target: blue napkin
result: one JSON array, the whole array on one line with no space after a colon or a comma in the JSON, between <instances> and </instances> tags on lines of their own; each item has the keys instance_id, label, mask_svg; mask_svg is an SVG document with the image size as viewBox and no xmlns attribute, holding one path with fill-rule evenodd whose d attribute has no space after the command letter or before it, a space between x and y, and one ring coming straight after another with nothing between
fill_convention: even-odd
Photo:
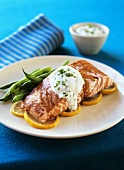
<instances>
[{"instance_id":1,"label":"blue napkin","mask_svg":"<svg viewBox=\"0 0 124 170\"><path fill-rule=\"evenodd\" d=\"M46 55L50 53L62 44L64 40L64 38L62 30L57 27L57 26L44 16L44 14L41 14L37 16L32 20L24 26L22 26L15 32L6 38L1 41L0 48L0 68L1 68L14 62L24 59L37 56L42 56Z\"/></svg>"}]
</instances>

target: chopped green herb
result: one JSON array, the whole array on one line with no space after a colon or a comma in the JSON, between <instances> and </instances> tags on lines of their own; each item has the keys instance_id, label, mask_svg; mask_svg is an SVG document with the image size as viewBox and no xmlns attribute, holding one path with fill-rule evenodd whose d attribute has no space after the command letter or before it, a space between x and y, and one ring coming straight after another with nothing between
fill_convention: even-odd
<instances>
[{"instance_id":1,"label":"chopped green herb","mask_svg":"<svg viewBox=\"0 0 124 170\"><path fill-rule=\"evenodd\" d=\"M61 69L59 70L60 74L64 74L66 71L63 69Z\"/></svg>"},{"instance_id":2,"label":"chopped green herb","mask_svg":"<svg viewBox=\"0 0 124 170\"><path fill-rule=\"evenodd\" d=\"M71 73L66 73L66 77L70 77L74 75Z\"/></svg>"},{"instance_id":3,"label":"chopped green herb","mask_svg":"<svg viewBox=\"0 0 124 170\"><path fill-rule=\"evenodd\" d=\"M89 28L92 28L94 26L92 24L88 24Z\"/></svg>"},{"instance_id":4,"label":"chopped green herb","mask_svg":"<svg viewBox=\"0 0 124 170\"><path fill-rule=\"evenodd\" d=\"M62 85L65 86L66 86L66 84L63 80L62 82Z\"/></svg>"},{"instance_id":5,"label":"chopped green herb","mask_svg":"<svg viewBox=\"0 0 124 170\"><path fill-rule=\"evenodd\" d=\"M54 87L54 88L57 87L57 83Z\"/></svg>"},{"instance_id":6,"label":"chopped green herb","mask_svg":"<svg viewBox=\"0 0 124 170\"><path fill-rule=\"evenodd\" d=\"M60 83L60 81L57 81L55 86L54 87L54 88L58 86Z\"/></svg>"},{"instance_id":7,"label":"chopped green herb","mask_svg":"<svg viewBox=\"0 0 124 170\"><path fill-rule=\"evenodd\" d=\"M76 76L74 74L70 73L66 73L66 77L72 77L76 78Z\"/></svg>"},{"instance_id":8,"label":"chopped green herb","mask_svg":"<svg viewBox=\"0 0 124 170\"><path fill-rule=\"evenodd\" d=\"M88 30L83 30L87 33L90 31Z\"/></svg>"}]
</instances>

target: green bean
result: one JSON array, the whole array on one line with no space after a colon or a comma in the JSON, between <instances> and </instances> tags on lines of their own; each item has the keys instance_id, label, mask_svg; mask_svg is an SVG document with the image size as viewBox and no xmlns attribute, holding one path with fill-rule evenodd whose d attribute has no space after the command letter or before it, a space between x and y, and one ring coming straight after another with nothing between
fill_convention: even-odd
<instances>
[{"instance_id":1,"label":"green bean","mask_svg":"<svg viewBox=\"0 0 124 170\"><path fill-rule=\"evenodd\" d=\"M33 88L45 78L51 74L55 69L51 70L53 69L50 67L44 67L46 68L34 70L33 72L29 74L27 73L23 70L24 73L26 77L25 77L20 80L16 82L12 82L0 87L0 89L5 89L9 88L8 92L4 95L4 97L0 99L0 101L6 101L10 99L11 98L13 98L13 102L23 99ZM69 62L69 60L67 60L62 64L63 66L68 64Z\"/></svg>"},{"instance_id":2,"label":"green bean","mask_svg":"<svg viewBox=\"0 0 124 170\"><path fill-rule=\"evenodd\" d=\"M21 86L21 84L27 81L27 78L24 78L22 79L11 86L9 90L11 94L12 93L17 89L17 88Z\"/></svg>"},{"instance_id":3,"label":"green bean","mask_svg":"<svg viewBox=\"0 0 124 170\"><path fill-rule=\"evenodd\" d=\"M20 94L21 89L20 88L19 86L18 88L14 90L11 94L13 97L15 95Z\"/></svg>"},{"instance_id":4,"label":"green bean","mask_svg":"<svg viewBox=\"0 0 124 170\"><path fill-rule=\"evenodd\" d=\"M12 102L15 102L21 100L27 96L25 95L27 95L32 91L34 87L36 87L34 83L31 87L30 85L30 88L26 88L19 91L21 92L18 94L19 93L15 94L15 96L13 98Z\"/></svg>"},{"instance_id":5,"label":"green bean","mask_svg":"<svg viewBox=\"0 0 124 170\"><path fill-rule=\"evenodd\" d=\"M24 83L28 81L29 80L25 77L23 78L19 81L12 85L9 90L10 94ZM50 68L52 67L45 67L47 68L40 69L33 71L33 75L31 72L32 75L36 76L44 72L46 72L52 69Z\"/></svg>"},{"instance_id":6,"label":"green bean","mask_svg":"<svg viewBox=\"0 0 124 170\"><path fill-rule=\"evenodd\" d=\"M9 88L18 81L13 81L15 82L11 82L0 87L0 89L4 90L5 89ZM35 70L30 74L33 74L41 69L37 69Z\"/></svg>"},{"instance_id":7,"label":"green bean","mask_svg":"<svg viewBox=\"0 0 124 170\"><path fill-rule=\"evenodd\" d=\"M61 65L63 66L68 65L70 61L68 60L67 60Z\"/></svg>"},{"instance_id":8,"label":"green bean","mask_svg":"<svg viewBox=\"0 0 124 170\"><path fill-rule=\"evenodd\" d=\"M21 80L14 83L10 86L10 88L6 94L1 98L0 97L0 101L6 101L10 99L10 97L14 94L12 93L16 93L14 91L19 87L21 86L19 85L27 81L28 81L27 78L25 78L21 79ZM34 73L38 71L42 69L37 69L33 71L32 74L36 74Z\"/></svg>"},{"instance_id":9,"label":"green bean","mask_svg":"<svg viewBox=\"0 0 124 170\"><path fill-rule=\"evenodd\" d=\"M38 81L36 82L38 83L35 83L30 80L24 83L21 87L22 90L20 91L15 91L15 95L17 95L13 98L13 102L17 101L19 97L20 100L20 96L23 97L21 96L25 97L28 93L27 92L28 89L30 89L30 91L40 82L49 75L52 71L47 72L49 73L45 73L39 76L35 77L36 80L36 77ZM20 93L22 94L19 94Z\"/></svg>"},{"instance_id":10,"label":"green bean","mask_svg":"<svg viewBox=\"0 0 124 170\"><path fill-rule=\"evenodd\" d=\"M10 87L15 83L18 81L14 81L16 82L11 82L0 87L0 89L4 90L5 89L9 88Z\"/></svg>"},{"instance_id":11,"label":"green bean","mask_svg":"<svg viewBox=\"0 0 124 170\"><path fill-rule=\"evenodd\" d=\"M27 79L32 81L36 83L40 82L40 81L43 79L35 76L36 75L26 73L23 69L23 74L24 72L25 76Z\"/></svg>"},{"instance_id":12,"label":"green bean","mask_svg":"<svg viewBox=\"0 0 124 170\"><path fill-rule=\"evenodd\" d=\"M42 79L36 76L42 75L44 73L50 72L52 68L50 67L45 67L47 68L40 69L32 74L31 72L31 74L27 74L23 69L23 71L27 79L27 80L31 80L37 83L38 81L38 84L41 80L42 82ZM24 81L24 83L25 83L25 82Z\"/></svg>"},{"instance_id":13,"label":"green bean","mask_svg":"<svg viewBox=\"0 0 124 170\"><path fill-rule=\"evenodd\" d=\"M28 81L24 83L21 85L21 89L24 89L29 87L33 84L35 84L35 83L30 80L28 80ZM36 85L37 85L38 84L36 84Z\"/></svg>"},{"instance_id":14,"label":"green bean","mask_svg":"<svg viewBox=\"0 0 124 170\"><path fill-rule=\"evenodd\" d=\"M42 74L36 77L30 76L29 78L29 76L27 77L31 80L26 81L28 82L23 83L21 87L22 89L25 88L26 88L35 83L35 85L39 84L43 79L50 75L53 70L51 71L50 71L47 73ZM32 80L32 78L33 78L33 79ZM35 82L35 80L36 80L36 81Z\"/></svg>"},{"instance_id":15,"label":"green bean","mask_svg":"<svg viewBox=\"0 0 124 170\"><path fill-rule=\"evenodd\" d=\"M19 87L14 91L13 91L12 95L13 97L20 94L20 93L28 91L31 87L29 88L30 87L22 89Z\"/></svg>"},{"instance_id":16,"label":"green bean","mask_svg":"<svg viewBox=\"0 0 124 170\"><path fill-rule=\"evenodd\" d=\"M43 79L50 75L53 71L53 70L46 73L42 74L36 77L40 78L44 78Z\"/></svg>"},{"instance_id":17,"label":"green bean","mask_svg":"<svg viewBox=\"0 0 124 170\"><path fill-rule=\"evenodd\" d=\"M14 92L15 94L16 89L18 92L18 89L22 83L23 83L28 79L24 78L26 79L21 79L21 80L13 84L8 91L3 97L4 98L0 98L0 101L8 101L11 97L11 95L12 97Z\"/></svg>"},{"instance_id":18,"label":"green bean","mask_svg":"<svg viewBox=\"0 0 124 170\"><path fill-rule=\"evenodd\" d=\"M8 101L10 99L11 95L9 91L2 97L4 98L0 98L0 101Z\"/></svg>"},{"instance_id":19,"label":"green bean","mask_svg":"<svg viewBox=\"0 0 124 170\"><path fill-rule=\"evenodd\" d=\"M35 77L40 75L44 73L46 73L52 70L52 68L50 67L46 67L42 69L41 69L38 71L32 74L32 75L36 76Z\"/></svg>"},{"instance_id":20,"label":"green bean","mask_svg":"<svg viewBox=\"0 0 124 170\"><path fill-rule=\"evenodd\" d=\"M24 99L25 96L31 92L29 91L25 91L27 92L24 92L18 95L14 96L12 102L16 102Z\"/></svg>"}]
</instances>

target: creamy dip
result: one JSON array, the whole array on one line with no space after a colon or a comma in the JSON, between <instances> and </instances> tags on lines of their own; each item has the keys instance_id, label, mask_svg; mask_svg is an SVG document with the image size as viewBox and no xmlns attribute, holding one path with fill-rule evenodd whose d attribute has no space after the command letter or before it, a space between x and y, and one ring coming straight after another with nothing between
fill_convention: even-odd
<instances>
[{"instance_id":1,"label":"creamy dip","mask_svg":"<svg viewBox=\"0 0 124 170\"><path fill-rule=\"evenodd\" d=\"M104 31L99 27L95 25L91 24L86 24L88 25L83 25L78 27L78 28L74 31L80 35L85 36L97 36L104 35Z\"/></svg>"},{"instance_id":2,"label":"creamy dip","mask_svg":"<svg viewBox=\"0 0 124 170\"><path fill-rule=\"evenodd\" d=\"M69 110L76 110L78 106L77 105L77 98L79 93L81 92L84 81L81 75L78 70L75 69L70 66L62 66L60 67L52 73L50 75L50 83L52 91L53 91L61 98L66 98L66 99L69 104Z\"/></svg>"}]
</instances>

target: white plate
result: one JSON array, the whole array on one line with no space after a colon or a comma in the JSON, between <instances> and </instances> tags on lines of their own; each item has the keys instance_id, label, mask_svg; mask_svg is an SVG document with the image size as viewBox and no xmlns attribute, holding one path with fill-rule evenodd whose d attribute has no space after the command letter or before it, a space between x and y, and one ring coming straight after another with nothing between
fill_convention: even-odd
<instances>
[{"instance_id":1,"label":"white plate","mask_svg":"<svg viewBox=\"0 0 124 170\"><path fill-rule=\"evenodd\" d=\"M95 66L104 72L108 75L116 82L118 87L118 91L110 95L103 96L103 100L96 105L92 106L82 106L82 108L81 112L77 115L73 117L67 118L62 117L61 116L59 125L57 127L47 130L41 130L33 128L29 125L27 124L23 118L19 118L15 116L13 116L10 112L11 103L10 102L6 103L0 103L0 119L1 123L10 128L22 133L30 135L39 137L52 138L72 138L85 136L97 133L105 130L113 126L119 122L124 118L124 79L122 75L113 69L108 66L98 62L91 60L86 59L90 62ZM31 59L19 61L1 70L0 71L0 86L11 81L14 81L19 79L23 77L22 68L23 68L27 71L32 71L35 69L42 67L51 66L55 68L60 66L66 59L68 59L72 62L79 59L80 58L68 56L47 56L43 57L39 57ZM2 97L4 93L0 90L0 97Z\"/></svg>"}]
</instances>

